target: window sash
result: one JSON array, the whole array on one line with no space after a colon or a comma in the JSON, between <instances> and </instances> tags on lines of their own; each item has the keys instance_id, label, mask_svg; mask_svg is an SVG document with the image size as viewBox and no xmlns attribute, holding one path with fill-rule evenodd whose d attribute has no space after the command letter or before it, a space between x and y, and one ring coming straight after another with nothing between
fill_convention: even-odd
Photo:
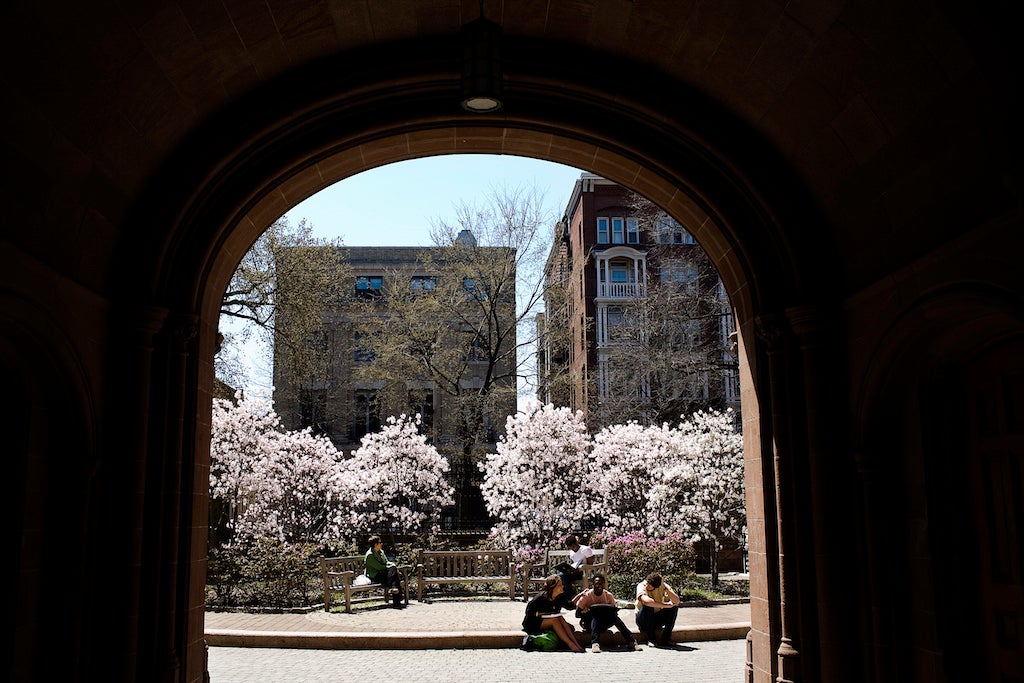
<instances>
[{"instance_id":1,"label":"window sash","mask_svg":"<svg viewBox=\"0 0 1024 683\"><path fill-rule=\"evenodd\" d=\"M639 231L637 219L631 218L626 219L627 243L630 244L639 244Z\"/></svg>"},{"instance_id":2,"label":"window sash","mask_svg":"<svg viewBox=\"0 0 1024 683\"><path fill-rule=\"evenodd\" d=\"M624 244L624 219L620 217L611 218L612 228L612 244Z\"/></svg>"},{"instance_id":3,"label":"window sash","mask_svg":"<svg viewBox=\"0 0 1024 683\"><path fill-rule=\"evenodd\" d=\"M414 276L410 278L410 290L416 292L427 291L427 292L435 290L436 285L436 278L429 276Z\"/></svg>"}]
</instances>

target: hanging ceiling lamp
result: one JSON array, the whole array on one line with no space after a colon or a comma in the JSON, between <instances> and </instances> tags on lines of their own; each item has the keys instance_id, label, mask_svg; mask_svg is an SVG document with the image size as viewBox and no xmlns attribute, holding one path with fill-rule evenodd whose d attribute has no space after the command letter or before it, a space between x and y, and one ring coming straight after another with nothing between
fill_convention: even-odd
<instances>
[{"instance_id":1,"label":"hanging ceiling lamp","mask_svg":"<svg viewBox=\"0 0 1024 683\"><path fill-rule=\"evenodd\" d=\"M502 106L502 76L500 46L503 28L498 24L488 20L483 15L483 0L480 1L480 17L462 26L460 33L463 50L462 75L461 81L462 91L461 105L465 110L476 113L487 113L499 110Z\"/></svg>"}]
</instances>

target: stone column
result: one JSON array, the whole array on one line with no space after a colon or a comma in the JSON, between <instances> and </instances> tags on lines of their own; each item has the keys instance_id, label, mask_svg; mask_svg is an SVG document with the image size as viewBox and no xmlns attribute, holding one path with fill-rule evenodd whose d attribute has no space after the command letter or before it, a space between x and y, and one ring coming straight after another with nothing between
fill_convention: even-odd
<instances>
[{"instance_id":1,"label":"stone column","mask_svg":"<svg viewBox=\"0 0 1024 683\"><path fill-rule=\"evenodd\" d=\"M148 471L152 463L149 448L153 420L151 404L155 342L163 328L167 312L163 308L138 306L111 311L113 336L110 342L104 394L105 409L103 442L98 449L99 457L98 487L94 507L93 553L97 560L83 607L91 616L110 611L109 603L112 599L120 601L119 609L108 613L122 615L125 622L113 624L103 632L94 630L83 637L87 645L85 669L94 677L102 675L111 679L140 680L149 676L152 657L152 639L149 628L153 614L153 601L156 594L148 573L152 565L148 559L150 524L146 514L151 494ZM118 652L112 656L108 642L116 642Z\"/></svg>"},{"instance_id":2,"label":"stone column","mask_svg":"<svg viewBox=\"0 0 1024 683\"><path fill-rule=\"evenodd\" d=\"M807 604L804 616L808 624L812 618L816 621L817 636L815 652L803 652L804 659L813 658L820 679L837 682L861 680L858 670L860 661L853 661L860 653L850 651L851 627L858 615L848 607L857 591L856 576L848 576L850 546L855 537L850 511L854 501L851 495L855 474L848 442L844 435L848 425L837 417L846 413L837 409L845 404L846 392L836 390L845 376L831 364L830 332L832 328L827 310L817 307L805 306L787 309L786 314L796 338L800 365L794 369L802 378L802 397L806 446L806 470L801 473L798 489L806 492L810 506L801 517L813 550L813 574L804 574L804 586L814 588L814 612L809 614L812 604Z\"/></svg>"},{"instance_id":3,"label":"stone column","mask_svg":"<svg viewBox=\"0 0 1024 683\"><path fill-rule=\"evenodd\" d=\"M149 571L148 582L154 593L151 631L154 680L170 682L179 680L183 651L187 644L187 612L178 610L180 597L187 594L187 573L190 557L188 516L191 511L192 459L183 457L186 444L195 440L185 432L186 425L193 425L186 389L188 372L193 372L198 318L189 314L174 314L169 317L157 342L154 364L150 413L154 424L149 439L149 452L146 477L147 504L145 509L144 554L143 567Z\"/></svg>"},{"instance_id":4,"label":"stone column","mask_svg":"<svg viewBox=\"0 0 1024 683\"><path fill-rule=\"evenodd\" d=\"M779 615L780 623L776 682L781 683L798 683L800 666L797 631L798 617L798 590L799 586L795 497L792 472L794 446L789 422L792 418L793 404L790 391L791 369L789 365L790 332L785 320L777 316L761 316L756 320L758 336L766 351L768 364L771 435L762 433L762 439L769 439L773 444L772 461L774 472L774 484L776 527L778 550L777 558Z\"/></svg>"}]
</instances>

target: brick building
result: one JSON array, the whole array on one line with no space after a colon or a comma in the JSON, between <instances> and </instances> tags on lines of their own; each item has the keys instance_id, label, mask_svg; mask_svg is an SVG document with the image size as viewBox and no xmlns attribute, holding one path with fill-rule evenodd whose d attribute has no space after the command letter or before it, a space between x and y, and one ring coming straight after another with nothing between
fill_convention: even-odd
<instances>
[{"instance_id":1,"label":"brick building","mask_svg":"<svg viewBox=\"0 0 1024 683\"><path fill-rule=\"evenodd\" d=\"M702 408L739 409L738 364L734 346L735 322L722 282L704 251L684 227L655 206L615 182L584 172L575 184L562 221L558 225L546 268L546 312L537 318L544 331L538 351L538 396L542 401L584 410L592 427L633 420L658 424Z\"/></svg>"}]
</instances>

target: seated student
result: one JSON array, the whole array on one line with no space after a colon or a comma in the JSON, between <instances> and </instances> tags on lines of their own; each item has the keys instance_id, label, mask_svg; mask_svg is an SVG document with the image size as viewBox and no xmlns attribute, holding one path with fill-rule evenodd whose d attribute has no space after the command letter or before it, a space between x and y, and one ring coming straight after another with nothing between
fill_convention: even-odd
<instances>
[{"instance_id":1,"label":"seated student","mask_svg":"<svg viewBox=\"0 0 1024 683\"><path fill-rule=\"evenodd\" d=\"M668 647L672 645L672 633L678 613L679 597L663 579L659 573L653 572L643 581L639 582L636 589L636 623L641 633L651 645L659 647ZM655 638L659 627L664 628L660 639Z\"/></svg>"},{"instance_id":2,"label":"seated student","mask_svg":"<svg viewBox=\"0 0 1024 683\"><path fill-rule=\"evenodd\" d=\"M591 651L596 653L601 651L599 643L600 634L614 625L624 638L628 649L638 650L642 649L629 629L619 617L617 605L613 594L604 588L606 584L605 577L601 574L596 574L592 580L592 588L585 591L576 597L574 601L581 619L581 626L591 632Z\"/></svg>"},{"instance_id":3,"label":"seated student","mask_svg":"<svg viewBox=\"0 0 1024 683\"><path fill-rule=\"evenodd\" d=\"M369 538L370 549L365 553L365 573L368 578L375 583L380 583L389 587L394 608L402 608L402 577L395 563L388 560L382 549L383 545L382 539L375 535Z\"/></svg>"},{"instance_id":4,"label":"seated student","mask_svg":"<svg viewBox=\"0 0 1024 683\"><path fill-rule=\"evenodd\" d=\"M565 541L565 546L570 550L570 554L568 563L571 568L563 568L557 573L563 580L565 593L567 596L576 593L575 582L584 576L580 569L584 564L591 565L595 563L595 555L591 546L581 544L575 535L569 535Z\"/></svg>"},{"instance_id":5,"label":"seated student","mask_svg":"<svg viewBox=\"0 0 1024 683\"><path fill-rule=\"evenodd\" d=\"M563 617L558 613L562 604L562 595L564 588L561 580L556 574L547 578L540 591L529 602L526 607L525 616L522 623L523 630L530 635L536 635L547 630L553 630L559 639L563 643L573 652L585 652L584 648L577 642L573 629Z\"/></svg>"}]
</instances>

